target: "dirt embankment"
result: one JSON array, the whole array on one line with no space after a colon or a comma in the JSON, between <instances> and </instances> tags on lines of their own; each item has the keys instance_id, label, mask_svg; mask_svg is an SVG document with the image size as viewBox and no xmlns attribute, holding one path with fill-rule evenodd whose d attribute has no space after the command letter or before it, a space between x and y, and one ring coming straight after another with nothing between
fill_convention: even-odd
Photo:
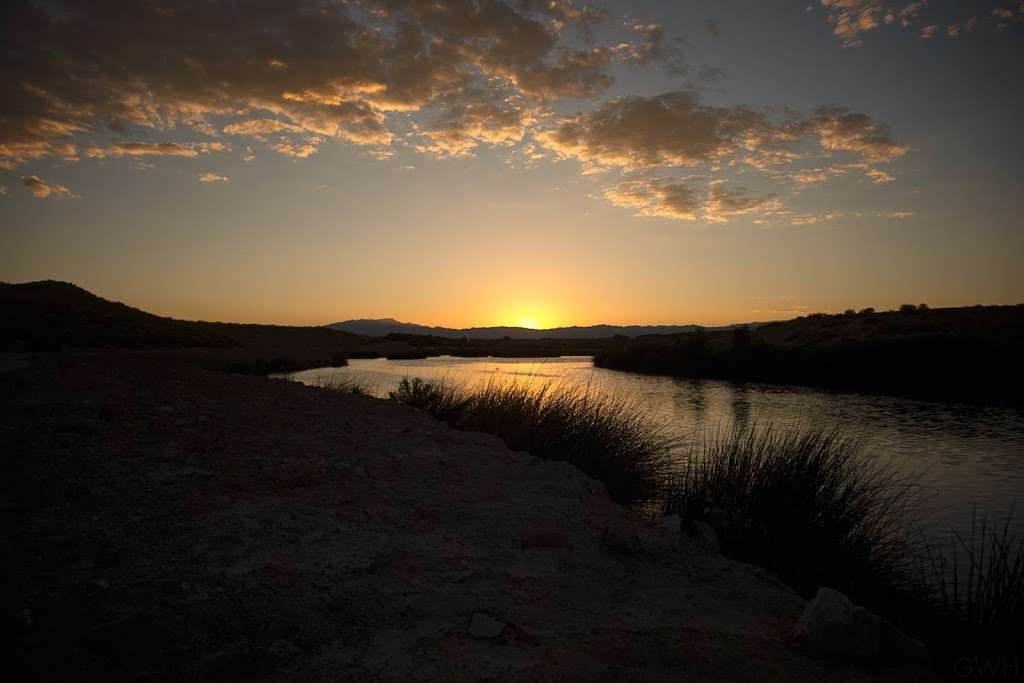
<instances>
[{"instance_id":1,"label":"dirt embankment","mask_svg":"<svg viewBox=\"0 0 1024 683\"><path fill-rule=\"evenodd\" d=\"M864 680L873 673L820 663L791 653L783 643L804 602L762 570L725 559L677 534L645 524L607 499L601 485L565 465L510 451L493 436L455 431L408 407L364 397L337 394L280 380L225 374L143 355L38 355L29 367L10 362L0 377L4 577L2 585L4 664L16 679L107 679L254 678L293 680L431 679Z\"/></svg>"}]
</instances>

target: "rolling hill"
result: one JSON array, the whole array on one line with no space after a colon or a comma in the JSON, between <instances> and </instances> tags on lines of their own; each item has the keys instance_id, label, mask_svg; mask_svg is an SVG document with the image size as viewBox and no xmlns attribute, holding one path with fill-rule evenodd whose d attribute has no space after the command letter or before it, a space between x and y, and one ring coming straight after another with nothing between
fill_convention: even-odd
<instances>
[{"instance_id":1,"label":"rolling hill","mask_svg":"<svg viewBox=\"0 0 1024 683\"><path fill-rule=\"evenodd\" d=\"M435 327L399 321L391 318L349 320L330 324L325 327L372 337L382 337L392 334L415 335L460 339L502 339L506 337L513 339L599 339L617 336L631 337L688 333L698 329L698 325L636 325L630 326L606 325L578 326L538 329L499 326L462 328ZM707 328L712 331L733 329L737 325L714 328ZM759 323L751 323L752 328Z\"/></svg>"}]
</instances>

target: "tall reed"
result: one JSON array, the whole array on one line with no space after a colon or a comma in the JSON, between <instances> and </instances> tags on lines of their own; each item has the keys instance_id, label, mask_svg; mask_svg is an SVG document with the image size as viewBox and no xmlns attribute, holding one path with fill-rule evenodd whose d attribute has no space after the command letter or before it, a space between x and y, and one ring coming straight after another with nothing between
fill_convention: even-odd
<instances>
[{"instance_id":1,"label":"tall reed","mask_svg":"<svg viewBox=\"0 0 1024 683\"><path fill-rule=\"evenodd\" d=\"M662 512L679 514L686 520L706 520L718 532L724 554L774 570L799 593L810 594L823 584L854 595L871 596L881 589L906 586L912 577L912 547L908 514L915 503L914 487L887 464L867 457L854 437L835 430L759 427L735 428L701 437L691 448L684 465L666 492Z\"/></svg>"},{"instance_id":2,"label":"tall reed","mask_svg":"<svg viewBox=\"0 0 1024 683\"><path fill-rule=\"evenodd\" d=\"M974 514L967 535L951 531L949 541L943 548L933 542L926 543L922 569L922 582L929 591L929 609L920 616L921 628L935 653L942 653L952 660L966 656L979 666L984 658L990 667L1009 663L998 658L1019 657L1015 662L1017 674L1024 675L1024 574L1024 539L1013 535L1010 528L1013 514L1011 509L1002 525L991 526L987 517Z\"/></svg>"},{"instance_id":3,"label":"tall reed","mask_svg":"<svg viewBox=\"0 0 1024 683\"><path fill-rule=\"evenodd\" d=\"M660 499L676 442L666 429L649 420L642 405L636 401L617 401L589 387L573 387L548 384L534 386L527 382L489 382L473 389L450 380L428 381L404 378L392 398L423 409L457 428L490 433L499 436L513 449L526 451L538 457L570 462L588 475L603 482L613 500L626 504L650 503Z\"/></svg>"}]
</instances>

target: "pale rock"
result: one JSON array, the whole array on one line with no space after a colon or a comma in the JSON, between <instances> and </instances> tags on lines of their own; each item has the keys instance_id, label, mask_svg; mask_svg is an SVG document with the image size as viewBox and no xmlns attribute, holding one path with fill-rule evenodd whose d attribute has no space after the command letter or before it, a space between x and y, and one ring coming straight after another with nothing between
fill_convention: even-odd
<instances>
[{"instance_id":1,"label":"pale rock","mask_svg":"<svg viewBox=\"0 0 1024 683\"><path fill-rule=\"evenodd\" d=\"M884 619L851 602L845 595L831 588L822 587L804 609L791 635L791 642L796 649L808 655L823 658L842 658L863 659L926 666L928 659L927 651L923 644L908 636Z\"/></svg>"}]
</instances>

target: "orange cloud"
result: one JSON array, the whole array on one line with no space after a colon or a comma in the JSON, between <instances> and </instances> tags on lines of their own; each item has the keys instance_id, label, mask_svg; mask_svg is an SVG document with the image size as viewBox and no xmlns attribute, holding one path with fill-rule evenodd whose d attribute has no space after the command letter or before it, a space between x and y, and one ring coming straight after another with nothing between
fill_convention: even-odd
<instances>
[{"instance_id":1,"label":"orange cloud","mask_svg":"<svg viewBox=\"0 0 1024 683\"><path fill-rule=\"evenodd\" d=\"M599 44L581 48L561 38L570 25L587 35L604 15L570 0L498 0L471 4L460 0L358 0L348 3L324 3L314 0L267 4L258 0L174 5L173 12L156 3L116 4L66 0L58 6L15 0L7 54L18 55L18 65L0 80L0 114L6 123L0 131L0 168L8 169L41 156L77 157L74 139L140 128L164 131L183 126L213 137L221 134L251 137L264 142L279 134L305 135L363 145L389 144L395 137L387 113L416 113L435 103L451 102L466 93L507 89L537 106L549 98L593 96L611 85L610 67L615 50ZM521 135L522 123L496 127L467 121L465 137L498 144ZM185 149L105 146L92 142L93 157L155 155L192 156ZM294 156L308 156L316 143L309 136L306 141L272 146ZM435 127L435 146L443 153L466 143ZM212 121L226 116L238 118L215 129Z\"/></svg>"},{"instance_id":2,"label":"orange cloud","mask_svg":"<svg viewBox=\"0 0 1024 683\"><path fill-rule=\"evenodd\" d=\"M603 196L615 205L636 210L637 215L653 217L663 217L691 221L696 220L701 205L698 194L690 187L682 183L674 183L657 179L642 179L623 182L604 191Z\"/></svg>"},{"instance_id":3,"label":"orange cloud","mask_svg":"<svg viewBox=\"0 0 1024 683\"><path fill-rule=\"evenodd\" d=\"M50 197L63 198L77 198L80 196L73 193L62 185L49 183L38 176L34 175L29 175L20 177L20 181L36 198L46 198Z\"/></svg>"}]
</instances>

